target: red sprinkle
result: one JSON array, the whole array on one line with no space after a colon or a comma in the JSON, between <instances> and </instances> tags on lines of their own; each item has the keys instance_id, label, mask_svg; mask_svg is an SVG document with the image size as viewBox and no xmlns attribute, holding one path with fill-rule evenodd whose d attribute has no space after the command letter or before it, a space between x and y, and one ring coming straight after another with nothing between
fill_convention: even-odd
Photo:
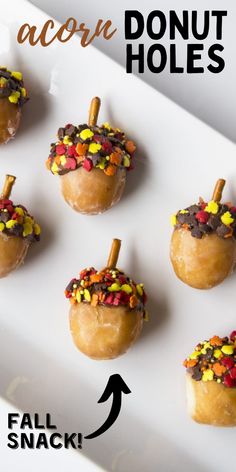
<instances>
[{"instance_id":1,"label":"red sprinkle","mask_svg":"<svg viewBox=\"0 0 236 472\"><path fill-rule=\"evenodd\" d=\"M83 164L82 164L84 169L89 172L91 171L93 167L93 163L92 163L91 159L87 158L85 158L83 162Z\"/></svg>"},{"instance_id":2,"label":"red sprinkle","mask_svg":"<svg viewBox=\"0 0 236 472\"><path fill-rule=\"evenodd\" d=\"M232 357L226 356L228 357L225 357L221 359L221 363L228 369L232 369L230 368L234 367L234 361Z\"/></svg>"},{"instance_id":3,"label":"red sprinkle","mask_svg":"<svg viewBox=\"0 0 236 472\"><path fill-rule=\"evenodd\" d=\"M106 298L104 302L106 304L113 304L114 296L114 294L110 293L112 294L109 294Z\"/></svg>"},{"instance_id":4,"label":"red sprinkle","mask_svg":"<svg viewBox=\"0 0 236 472\"><path fill-rule=\"evenodd\" d=\"M59 145L57 145L56 148L56 152L58 155L62 155L65 154L66 150L66 146L63 144Z\"/></svg>"},{"instance_id":5,"label":"red sprinkle","mask_svg":"<svg viewBox=\"0 0 236 472\"><path fill-rule=\"evenodd\" d=\"M232 333L230 335L230 339L231 341L235 341L236 337L236 330L232 331Z\"/></svg>"},{"instance_id":6,"label":"red sprinkle","mask_svg":"<svg viewBox=\"0 0 236 472\"><path fill-rule=\"evenodd\" d=\"M14 207L11 205L7 205L6 208L9 213L13 213L14 211Z\"/></svg>"},{"instance_id":7,"label":"red sprinkle","mask_svg":"<svg viewBox=\"0 0 236 472\"><path fill-rule=\"evenodd\" d=\"M201 205L202 210L204 210L206 208L207 204L208 203L202 202Z\"/></svg>"},{"instance_id":8,"label":"red sprinkle","mask_svg":"<svg viewBox=\"0 0 236 472\"><path fill-rule=\"evenodd\" d=\"M107 153L110 154L112 150L112 145L110 141L105 141L102 145L102 150Z\"/></svg>"},{"instance_id":9,"label":"red sprinkle","mask_svg":"<svg viewBox=\"0 0 236 472\"><path fill-rule=\"evenodd\" d=\"M75 145L71 145L73 146L68 146L67 153L69 157L77 156L76 147Z\"/></svg>"},{"instance_id":10,"label":"red sprinkle","mask_svg":"<svg viewBox=\"0 0 236 472\"><path fill-rule=\"evenodd\" d=\"M233 378L231 379L236 379L236 367L234 367L229 371L231 372L229 372L231 377Z\"/></svg>"},{"instance_id":11,"label":"red sprinkle","mask_svg":"<svg viewBox=\"0 0 236 472\"><path fill-rule=\"evenodd\" d=\"M72 157L68 157L66 160L65 168L68 169L72 169L72 170L76 169L77 164L76 160Z\"/></svg>"},{"instance_id":12,"label":"red sprinkle","mask_svg":"<svg viewBox=\"0 0 236 472\"><path fill-rule=\"evenodd\" d=\"M197 220L201 223L206 224L208 220L210 215L208 215L210 214L204 211L205 210L200 210L195 216Z\"/></svg>"},{"instance_id":13,"label":"red sprinkle","mask_svg":"<svg viewBox=\"0 0 236 472\"><path fill-rule=\"evenodd\" d=\"M231 388L236 386L236 380L232 378L230 374L226 374L224 378L224 381L223 382L225 386Z\"/></svg>"}]
</instances>

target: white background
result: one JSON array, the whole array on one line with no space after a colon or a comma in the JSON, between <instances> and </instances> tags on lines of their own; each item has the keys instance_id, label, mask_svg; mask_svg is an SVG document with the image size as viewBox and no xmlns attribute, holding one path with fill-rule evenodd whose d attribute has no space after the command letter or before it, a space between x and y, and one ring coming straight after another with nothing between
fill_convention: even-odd
<instances>
[{"instance_id":1,"label":"white background","mask_svg":"<svg viewBox=\"0 0 236 472\"><path fill-rule=\"evenodd\" d=\"M124 38L124 11L131 9L139 10L146 17L150 11L158 9L168 14L169 10L174 9L179 12L185 9L190 10L198 10L200 16L204 10L228 10L228 16L223 21L223 38L222 43L225 49L223 53L226 64L224 71L219 74L213 74L206 70L205 74L170 74L168 69L160 74L154 74L146 70L142 78L158 90L213 127L235 142L236 138L236 94L235 90L236 78L236 4L234 0L152 0L125 0L113 1L101 0L97 1L93 0L32 0L30 1L63 23L70 16L75 17L79 23L84 22L89 26L94 26L99 18L112 20L118 31L110 41L99 39L93 42L96 46L121 64L125 66L125 48L126 42ZM180 36L176 40L179 62L181 66L186 63L186 44ZM216 42L214 36L214 21L208 39L204 41L205 49L203 56L203 64L208 65L207 50L210 45ZM151 43L147 36L140 41L145 43L145 49ZM166 36L160 41L165 45L170 44Z\"/></svg>"}]
</instances>

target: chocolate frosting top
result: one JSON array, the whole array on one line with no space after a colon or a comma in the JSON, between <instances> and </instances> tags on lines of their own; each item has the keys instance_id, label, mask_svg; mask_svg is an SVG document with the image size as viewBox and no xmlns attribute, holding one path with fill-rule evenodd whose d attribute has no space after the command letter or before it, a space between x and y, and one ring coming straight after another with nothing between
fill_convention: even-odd
<instances>
[{"instance_id":1,"label":"chocolate frosting top","mask_svg":"<svg viewBox=\"0 0 236 472\"><path fill-rule=\"evenodd\" d=\"M92 267L81 270L79 279L73 278L66 288L65 295L70 301L72 305L79 303L89 303L93 306L101 305L113 307L122 305L142 312L145 318L146 313L144 307L147 299L143 284L136 284L133 280L118 269L105 269L99 272Z\"/></svg>"},{"instance_id":2,"label":"chocolate frosting top","mask_svg":"<svg viewBox=\"0 0 236 472\"><path fill-rule=\"evenodd\" d=\"M112 128L108 123L104 123L101 127L97 126L90 126L86 124L75 126L71 124L67 124L64 128L59 128L58 133L58 141L51 144L50 155L46 162L47 167L54 175L61 175L77 169L82 166L85 170L89 172L94 168L98 168L104 171L106 175L111 176L117 172L118 168L122 168L128 170L132 169L132 160L133 154L136 148L133 142L127 139L125 135L121 130Z\"/></svg>"},{"instance_id":3,"label":"chocolate frosting top","mask_svg":"<svg viewBox=\"0 0 236 472\"><path fill-rule=\"evenodd\" d=\"M12 201L8 199L0 199L0 233L3 233L9 236L16 236L21 237L29 242L39 241L40 239L41 228L35 221L33 217L29 214L25 207L21 205L14 205Z\"/></svg>"},{"instance_id":4,"label":"chocolate frosting top","mask_svg":"<svg viewBox=\"0 0 236 472\"><path fill-rule=\"evenodd\" d=\"M184 209L179 211L171 217L171 222L175 229L184 228L190 231L192 236L196 238L201 239L204 235L214 233L214 232L220 237L225 239L230 238L236 239L236 207L229 203L221 204L212 200L207 203L201 200L198 204L194 204Z\"/></svg>"},{"instance_id":5,"label":"chocolate frosting top","mask_svg":"<svg viewBox=\"0 0 236 472\"><path fill-rule=\"evenodd\" d=\"M21 108L28 100L27 92L24 86L23 78L21 72L13 71L8 70L6 67L0 67L0 98L7 98L11 103L16 104Z\"/></svg>"},{"instance_id":6,"label":"chocolate frosting top","mask_svg":"<svg viewBox=\"0 0 236 472\"><path fill-rule=\"evenodd\" d=\"M209 340L198 343L193 352L183 363L189 373L194 380L199 381L201 380L205 382L210 381L217 381L215 382L220 383L229 388L236 388L236 331L233 331L230 336L221 338L218 336L214 336Z\"/></svg>"}]
</instances>

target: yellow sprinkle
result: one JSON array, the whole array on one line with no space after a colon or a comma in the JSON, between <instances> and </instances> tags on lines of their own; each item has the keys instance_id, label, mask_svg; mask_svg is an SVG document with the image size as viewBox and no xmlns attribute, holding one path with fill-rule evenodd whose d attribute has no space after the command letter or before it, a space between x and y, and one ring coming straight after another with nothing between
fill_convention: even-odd
<instances>
[{"instance_id":1,"label":"yellow sprinkle","mask_svg":"<svg viewBox=\"0 0 236 472\"><path fill-rule=\"evenodd\" d=\"M5 226L6 225L2 222L0 222L0 231L2 232L4 230Z\"/></svg>"},{"instance_id":2,"label":"yellow sprinkle","mask_svg":"<svg viewBox=\"0 0 236 472\"><path fill-rule=\"evenodd\" d=\"M229 211L225 212L221 217L221 220L223 224L227 226L228 225L229 225L234 222L234 219Z\"/></svg>"},{"instance_id":3,"label":"yellow sprinkle","mask_svg":"<svg viewBox=\"0 0 236 472\"><path fill-rule=\"evenodd\" d=\"M219 205L216 203L218 202L216 202L212 200L212 202L211 200L205 208L204 211L209 212L207 213L217 214L219 209Z\"/></svg>"},{"instance_id":4,"label":"yellow sprinkle","mask_svg":"<svg viewBox=\"0 0 236 472\"><path fill-rule=\"evenodd\" d=\"M25 216L24 221L24 223L27 223L31 225L34 223L33 219L29 216L27 216L29 215Z\"/></svg>"},{"instance_id":5,"label":"yellow sprinkle","mask_svg":"<svg viewBox=\"0 0 236 472\"><path fill-rule=\"evenodd\" d=\"M187 210L182 210L178 213L182 214L186 214L190 212Z\"/></svg>"},{"instance_id":6,"label":"yellow sprinkle","mask_svg":"<svg viewBox=\"0 0 236 472\"><path fill-rule=\"evenodd\" d=\"M27 90L23 87L21 88L20 89L22 97L24 97L25 98L27 94L26 91Z\"/></svg>"},{"instance_id":7,"label":"yellow sprinkle","mask_svg":"<svg viewBox=\"0 0 236 472\"><path fill-rule=\"evenodd\" d=\"M195 351L188 357L191 359L197 359L197 357L201 355L201 351Z\"/></svg>"},{"instance_id":8,"label":"yellow sprinkle","mask_svg":"<svg viewBox=\"0 0 236 472\"><path fill-rule=\"evenodd\" d=\"M8 98L11 103L17 104L20 97L20 92L16 91L15 91L13 92L12 92L10 96Z\"/></svg>"},{"instance_id":9,"label":"yellow sprinkle","mask_svg":"<svg viewBox=\"0 0 236 472\"><path fill-rule=\"evenodd\" d=\"M106 159L102 159L96 166L96 167L101 169L102 171L105 167L106 161Z\"/></svg>"},{"instance_id":10,"label":"yellow sprinkle","mask_svg":"<svg viewBox=\"0 0 236 472\"><path fill-rule=\"evenodd\" d=\"M222 357L222 355L223 355L221 350L219 349L215 349L213 354L216 359L218 359Z\"/></svg>"},{"instance_id":11,"label":"yellow sprinkle","mask_svg":"<svg viewBox=\"0 0 236 472\"><path fill-rule=\"evenodd\" d=\"M176 214L172 214L174 215L171 215L170 220L172 226L175 226L177 223L177 219Z\"/></svg>"},{"instance_id":12,"label":"yellow sprinkle","mask_svg":"<svg viewBox=\"0 0 236 472\"><path fill-rule=\"evenodd\" d=\"M86 301L90 302L91 300L91 295L89 291L90 290L84 289L84 297Z\"/></svg>"},{"instance_id":13,"label":"yellow sprinkle","mask_svg":"<svg viewBox=\"0 0 236 472\"><path fill-rule=\"evenodd\" d=\"M63 139L63 143L66 145L70 145L73 144L71 138L69 136L65 136Z\"/></svg>"},{"instance_id":14,"label":"yellow sprinkle","mask_svg":"<svg viewBox=\"0 0 236 472\"><path fill-rule=\"evenodd\" d=\"M102 126L107 129L108 129L109 132L111 129L111 127L109 123L107 122L105 122L105 124L104 122Z\"/></svg>"},{"instance_id":15,"label":"yellow sprinkle","mask_svg":"<svg viewBox=\"0 0 236 472\"><path fill-rule=\"evenodd\" d=\"M81 301L81 293L78 289L76 292L76 299L79 304Z\"/></svg>"},{"instance_id":16,"label":"yellow sprinkle","mask_svg":"<svg viewBox=\"0 0 236 472\"><path fill-rule=\"evenodd\" d=\"M41 231L41 228L40 227L36 222L33 227L34 231L34 232L36 235L40 235Z\"/></svg>"},{"instance_id":17,"label":"yellow sprinkle","mask_svg":"<svg viewBox=\"0 0 236 472\"><path fill-rule=\"evenodd\" d=\"M221 379L219 377L217 380L217 383L221 383Z\"/></svg>"},{"instance_id":18,"label":"yellow sprinkle","mask_svg":"<svg viewBox=\"0 0 236 472\"><path fill-rule=\"evenodd\" d=\"M213 380L214 376L214 374L213 370L209 369L208 369L203 372L202 381L204 381L204 382Z\"/></svg>"},{"instance_id":19,"label":"yellow sprinkle","mask_svg":"<svg viewBox=\"0 0 236 472\"><path fill-rule=\"evenodd\" d=\"M108 287L108 291L112 292L114 291L118 291L122 288L121 287L118 283L113 283L112 285Z\"/></svg>"},{"instance_id":20,"label":"yellow sprinkle","mask_svg":"<svg viewBox=\"0 0 236 472\"><path fill-rule=\"evenodd\" d=\"M101 148L102 147L101 144L97 143L99 144L95 143L92 143L89 145L89 149L88 149L90 153L94 154L98 152Z\"/></svg>"},{"instance_id":21,"label":"yellow sprinkle","mask_svg":"<svg viewBox=\"0 0 236 472\"><path fill-rule=\"evenodd\" d=\"M13 71L11 72L11 76L20 81L22 80L22 76L23 77L21 72Z\"/></svg>"},{"instance_id":22,"label":"yellow sprinkle","mask_svg":"<svg viewBox=\"0 0 236 472\"><path fill-rule=\"evenodd\" d=\"M81 131L79 136L80 136L82 140L85 140L94 136L94 133L88 128L86 129L85 129Z\"/></svg>"},{"instance_id":23,"label":"yellow sprinkle","mask_svg":"<svg viewBox=\"0 0 236 472\"><path fill-rule=\"evenodd\" d=\"M129 168L131 163L130 162L130 158L129 160L128 156L125 155L123 159L123 165L128 168L128 166Z\"/></svg>"},{"instance_id":24,"label":"yellow sprinkle","mask_svg":"<svg viewBox=\"0 0 236 472\"><path fill-rule=\"evenodd\" d=\"M17 221L15 220L8 220L10 221L6 222L6 227L7 229L11 229L13 227L17 224Z\"/></svg>"},{"instance_id":25,"label":"yellow sprinkle","mask_svg":"<svg viewBox=\"0 0 236 472\"><path fill-rule=\"evenodd\" d=\"M15 207L15 211L18 215L23 216L24 214L24 210L20 207Z\"/></svg>"},{"instance_id":26,"label":"yellow sprinkle","mask_svg":"<svg viewBox=\"0 0 236 472\"><path fill-rule=\"evenodd\" d=\"M149 315L147 311L145 310L143 319L145 320L143 321L149 321Z\"/></svg>"},{"instance_id":27,"label":"yellow sprinkle","mask_svg":"<svg viewBox=\"0 0 236 472\"><path fill-rule=\"evenodd\" d=\"M55 162L53 162L51 169L51 170L54 174L58 173L59 168Z\"/></svg>"},{"instance_id":28,"label":"yellow sprinkle","mask_svg":"<svg viewBox=\"0 0 236 472\"><path fill-rule=\"evenodd\" d=\"M141 297L143 294L143 289L141 285L139 283L136 287L138 293Z\"/></svg>"},{"instance_id":29,"label":"yellow sprinkle","mask_svg":"<svg viewBox=\"0 0 236 472\"><path fill-rule=\"evenodd\" d=\"M120 287L122 288L120 289L128 294L132 293L132 288L131 286L127 284L124 284Z\"/></svg>"},{"instance_id":30,"label":"yellow sprinkle","mask_svg":"<svg viewBox=\"0 0 236 472\"><path fill-rule=\"evenodd\" d=\"M66 159L65 155L61 155L63 156L60 156L60 161L62 165L65 165L66 161Z\"/></svg>"},{"instance_id":31,"label":"yellow sprinkle","mask_svg":"<svg viewBox=\"0 0 236 472\"><path fill-rule=\"evenodd\" d=\"M23 226L23 237L25 237L31 234L33 230L33 228L31 224L29 223L25 223Z\"/></svg>"},{"instance_id":32,"label":"yellow sprinkle","mask_svg":"<svg viewBox=\"0 0 236 472\"><path fill-rule=\"evenodd\" d=\"M221 349L221 351L225 354L230 355L234 353L234 346L232 345L223 345Z\"/></svg>"}]
</instances>

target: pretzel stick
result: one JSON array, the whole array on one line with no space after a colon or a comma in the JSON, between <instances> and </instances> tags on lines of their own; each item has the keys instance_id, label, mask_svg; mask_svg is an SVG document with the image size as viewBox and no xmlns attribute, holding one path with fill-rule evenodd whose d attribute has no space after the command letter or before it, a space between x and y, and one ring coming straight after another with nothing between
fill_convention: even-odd
<instances>
[{"instance_id":1,"label":"pretzel stick","mask_svg":"<svg viewBox=\"0 0 236 472\"><path fill-rule=\"evenodd\" d=\"M117 262L118 261L119 253L121 245L121 240L117 239L113 239L113 240L109 256L107 264L107 268L109 269L113 269L116 268Z\"/></svg>"},{"instance_id":2,"label":"pretzel stick","mask_svg":"<svg viewBox=\"0 0 236 472\"><path fill-rule=\"evenodd\" d=\"M6 175L4 184L1 196L2 199L8 199L10 196L12 189L13 186L15 182L16 178L15 176L10 175Z\"/></svg>"},{"instance_id":3,"label":"pretzel stick","mask_svg":"<svg viewBox=\"0 0 236 472\"><path fill-rule=\"evenodd\" d=\"M223 179L219 179L216 183L212 197L212 200L216 202L220 202L221 198L222 198L222 194L226 181Z\"/></svg>"},{"instance_id":4,"label":"pretzel stick","mask_svg":"<svg viewBox=\"0 0 236 472\"><path fill-rule=\"evenodd\" d=\"M89 115L89 120L88 122L89 126L94 126L97 124L97 120L101 103L101 101L99 97L94 97L91 102L90 106Z\"/></svg>"}]
</instances>

